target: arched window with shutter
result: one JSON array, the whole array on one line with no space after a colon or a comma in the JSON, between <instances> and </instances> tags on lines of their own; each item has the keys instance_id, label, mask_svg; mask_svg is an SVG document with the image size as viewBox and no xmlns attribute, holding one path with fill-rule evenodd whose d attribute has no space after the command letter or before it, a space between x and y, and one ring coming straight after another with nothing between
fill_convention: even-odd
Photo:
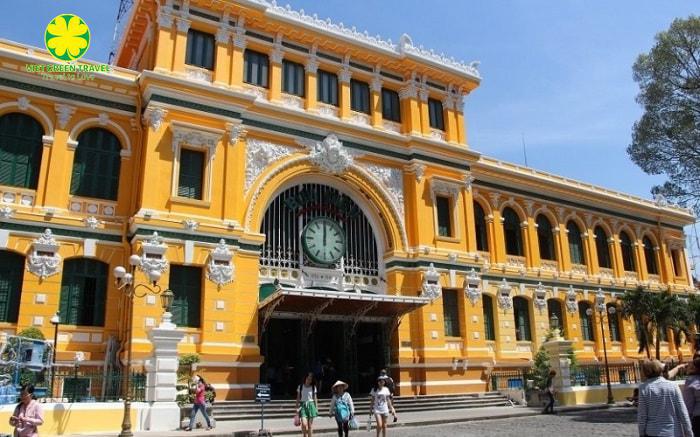
<instances>
[{"instance_id":1,"label":"arched window with shutter","mask_svg":"<svg viewBox=\"0 0 700 437\"><path fill-rule=\"evenodd\" d=\"M621 231L619 236L624 268L625 271L629 271L631 272L636 271L634 259L634 255L632 243L631 239L625 231Z\"/></svg>"},{"instance_id":2,"label":"arched window with shutter","mask_svg":"<svg viewBox=\"0 0 700 437\"><path fill-rule=\"evenodd\" d=\"M585 260L582 237L581 232L577 224L572 220L567 223L567 229L569 248L570 256L572 264L585 264Z\"/></svg>"},{"instance_id":3,"label":"arched window with shutter","mask_svg":"<svg viewBox=\"0 0 700 437\"><path fill-rule=\"evenodd\" d=\"M658 274L658 270L656 260L656 256L653 244L649 238L645 236L643 239L644 252L647 271L648 274L652 274L654 275Z\"/></svg>"},{"instance_id":4,"label":"arched window with shutter","mask_svg":"<svg viewBox=\"0 0 700 437\"><path fill-rule=\"evenodd\" d=\"M551 223L545 215L541 214L537 216L536 221L540 258L546 260L556 260L553 231Z\"/></svg>"},{"instance_id":5,"label":"arched window with shutter","mask_svg":"<svg viewBox=\"0 0 700 437\"><path fill-rule=\"evenodd\" d=\"M528 300L519 296L513 297L514 318L516 333L516 341L531 341L531 333L529 307Z\"/></svg>"},{"instance_id":6,"label":"arched window with shutter","mask_svg":"<svg viewBox=\"0 0 700 437\"><path fill-rule=\"evenodd\" d=\"M0 250L0 322L16 323L18 319L19 306L23 283L23 276L25 268L25 257L19 254L10 251Z\"/></svg>"},{"instance_id":7,"label":"arched window with shutter","mask_svg":"<svg viewBox=\"0 0 700 437\"><path fill-rule=\"evenodd\" d=\"M578 308L581 327L582 339L585 341L594 341L594 329L593 314L588 315L588 310L592 308L590 303L585 301L580 301L578 304Z\"/></svg>"},{"instance_id":8,"label":"arched window with shutter","mask_svg":"<svg viewBox=\"0 0 700 437\"><path fill-rule=\"evenodd\" d=\"M495 341L496 339L495 331L493 298L489 295L483 294L482 297L483 312L485 335L486 340Z\"/></svg>"},{"instance_id":9,"label":"arched window with shutter","mask_svg":"<svg viewBox=\"0 0 700 437\"><path fill-rule=\"evenodd\" d=\"M43 128L39 122L32 117L21 113L9 113L0 117L0 185L4 185L32 189L37 188L43 148L42 138L44 134Z\"/></svg>"},{"instance_id":10,"label":"arched window with shutter","mask_svg":"<svg viewBox=\"0 0 700 437\"><path fill-rule=\"evenodd\" d=\"M515 211L510 207L506 207L503 211L502 215L503 217L503 227L505 240L506 252L509 255L524 256L524 249L519 217Z\"/></svg>"},{"instance_id":11,"label":"arched window with shutter","mask_svg":"<svg viewBox=\"0 0 700 437\"><path fill-rule=\"evenodd\" d=\"M108 265L101 261L85 258L74 258L65 260L63 268L63 274L61 285L60 302L59 307L61 324L87 326L104 326Z\"/></svg>"},{"instance_id":12,"label":"arched window with shutter","mask_svg":"<svg viewBox=\"0 0 700 437\"><path fill-rule=\"evenodd\" d=\"M489 251L488 243L487 224L486 225L485 213L481 205L477 202L473 202L474 208L475 227L476 235L476 243L478 251Z\"/></svg>"},{"instance_id":13,"label":"arched window with shutter","mask_svg":"<svg viewBox=\"0 0 700 437\"><path fill-rule=\"evenodd\" d=\"M98 128L92 128L84 131L79 135L73 163L70 194L80 196L111 200L117 200L121 159L121 145L116 136L106 129Z\"/></svg>"},{"instance_id":14,"label":"arched window with shutter","mask_svg":"<svg viewBox=\"0 0 700 437\"><path fill-rule=\"evenodd\" d=\"M608 236L605 231L601 226L596 226L594 231L595 237L595 242L599 267L606 268L612 268L609 245L608 242Z\"/></svg>"}]
</instances>

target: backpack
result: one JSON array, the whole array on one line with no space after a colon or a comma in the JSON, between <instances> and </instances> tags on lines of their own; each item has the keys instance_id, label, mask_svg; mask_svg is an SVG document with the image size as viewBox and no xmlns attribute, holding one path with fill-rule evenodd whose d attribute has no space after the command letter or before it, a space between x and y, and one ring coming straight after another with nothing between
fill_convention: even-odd
<instances>
[{"instance_id":1,"label":"backpack","mask_svg":"<svg viewBox=\"0 0 700 437\"><path fill-rule=\"evenodd\" d=\"M348 420L350 415L350 407L348 403L345 399L347 398L345 392L342 397L336 399L335 406L335 417L337 422L343 422Z\"/></svg>"}]
</instances>

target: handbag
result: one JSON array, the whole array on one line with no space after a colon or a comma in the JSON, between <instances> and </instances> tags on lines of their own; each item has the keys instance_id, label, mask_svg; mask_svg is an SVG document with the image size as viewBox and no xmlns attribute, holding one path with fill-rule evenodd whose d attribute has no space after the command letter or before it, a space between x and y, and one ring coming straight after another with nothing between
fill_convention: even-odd
<instances>
[{"instance_id":1,"label":"handbag","mask_svg":"<svg viewBox=\"0 0 700 437\"><path fill-rule=\"evenodd\" d=\"M354 416L352 417L351 417L348 423L349 429L354 430L360 429L359 428L359 424L356 418Z\"/></svg>"},{"instance_id":2,"label":"handbag","mask_svg":"<svg viewBox=\"0 0 700 437\"><path fill-rule=\"evenodd\" d=\"M293 423L295 427L297 427L301 425L301 422L299 414L298 413L294 415Z\"/></svg>"}]
</instances>

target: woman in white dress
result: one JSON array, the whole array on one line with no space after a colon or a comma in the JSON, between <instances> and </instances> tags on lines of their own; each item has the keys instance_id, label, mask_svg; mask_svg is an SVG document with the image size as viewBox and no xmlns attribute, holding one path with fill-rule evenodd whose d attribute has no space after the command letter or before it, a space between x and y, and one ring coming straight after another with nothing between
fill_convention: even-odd
<instances>
[{"instance_id":1,"label":"woman in white dress","mask_svg":"<svg viewBox=\"0 0 700 437\"><path fill-rule=\"evenodd\" d=\"M393 416L395 421L397 420L395 410L392 401L391 392L386 386L386 384L388 377L382 375L377 380L375 388L374 387L370 393L371 403L371 413L373 413L377 424L376 429L376 433L377 437L381 436L386 437L386 430L389 414Z\"/></svg>"}]
</instances>

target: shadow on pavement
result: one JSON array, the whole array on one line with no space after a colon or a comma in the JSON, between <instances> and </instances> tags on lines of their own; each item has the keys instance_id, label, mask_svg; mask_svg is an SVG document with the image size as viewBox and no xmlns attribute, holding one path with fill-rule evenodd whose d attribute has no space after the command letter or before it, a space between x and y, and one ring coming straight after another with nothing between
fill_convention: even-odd
<instances>
[{"instance_id":1,"label":"shadow on pavement","mask_svg":"<svg viewBox=\"0 0 700 437\"><path fill-rule=\"evenodd\" d=\"M561 413L574 421L590 423L636 423L637 419L637 409L632 407L627 408L617 408L602 410L598 410Z\"/></svg>"}]
</instances>

